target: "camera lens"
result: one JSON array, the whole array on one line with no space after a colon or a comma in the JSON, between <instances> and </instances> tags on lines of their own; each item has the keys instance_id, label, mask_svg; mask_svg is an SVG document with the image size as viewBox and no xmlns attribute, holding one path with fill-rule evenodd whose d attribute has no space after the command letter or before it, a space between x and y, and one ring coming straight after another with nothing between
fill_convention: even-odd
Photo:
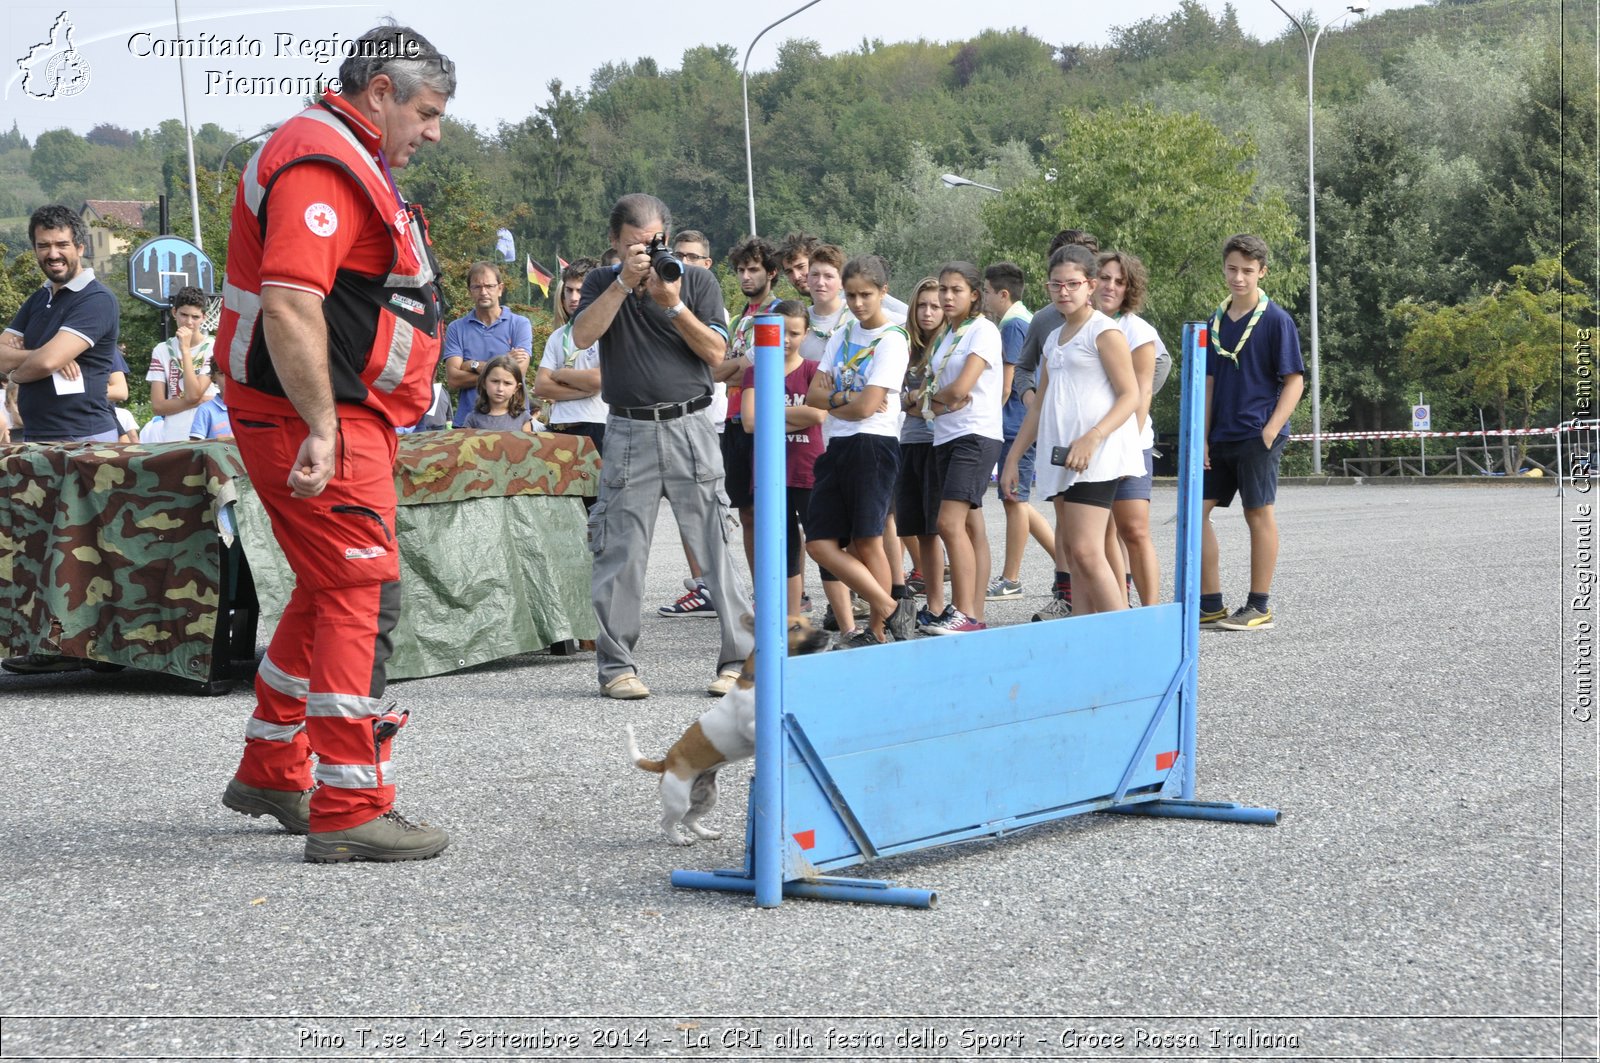
<instances>
[{"instance_id":1,"label":"camera lens","mask_svg":"<svg viewBox=\"0 0 1600 1063\"><path fill-rule=\"evenodd\" d=\"M671 283L680 279L683 274L683 265L682 260L671 254L664 252L654 259L653 265L658 275L664 282Z\"/></svg>"}]
</instances>

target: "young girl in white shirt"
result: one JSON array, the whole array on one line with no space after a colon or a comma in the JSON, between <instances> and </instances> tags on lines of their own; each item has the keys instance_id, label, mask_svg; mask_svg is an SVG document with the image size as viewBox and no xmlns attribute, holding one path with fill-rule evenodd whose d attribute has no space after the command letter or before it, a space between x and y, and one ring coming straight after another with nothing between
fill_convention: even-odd
<instances>
[{"instance_id":1,"label":"young girl in white shirt","mask_svg":"<svg viewBox=\"0 0 1600 1063\"><path fill-rule=\"evenodd\" d=\"M807 405L830 414L822 426L827 449L814 465L815 480L804 525L809 556L870 604L868 625L843 642L842 649L872 646L910 637L915 613L914 598L894 598L890 565L883 549L884 528L894 496L899 465L900 395L909 359L905 328L893 324L882 306L888 283L882 262L874 256L858 256L847 263L842 274L845 295L853 320L841 326L831 335L807 395Z\"/></svg>"},{"instance_id":2,"label":"young girl in white shirt","mask_svg":"<svg viewBox=\"0 0 1600 1063\"><path fill-rule=\"evenodd\" d=\"M1155 330L1138 312L1144 308L1148 282L1143 261L1128 252L1114 250L1099 254L1096 296L1100 310L1119 324L1129 345L1138 392L1135 417L1144 468L1141 476L1123 478L1114 497L1106 541L1107 558L1115 573L1129 572L1142 605L1155 605L1161 600L1159 558L1149 535L1149 520L1153 475L1154 432L1150 412L1158 354L1163 345Z\"/></svg>"},{"instance_id":3,"label":"young girl in white shirt","mask_svg":"<svg viewBox=\"0 0 1600 1063\"><path fill-rule=\"evenodd\" d=\"M930 634L960 634L984 629L985 594L989 577L990 553L980 507L1002 446L1003 365L1001 335L996 325L982 315L982 278L975 266L964 262L950 262L939 270L939 288L945 308L945 331L935 346L928 365L927 407L934 415L934 464L941 491L937 530L945 546L951 570L951 608L920 630Z\"/></svg>"},{"instance_id":4,"label":"young girl in white shirt","mask_svg":"<svg viewBox=\"0 0 1600 1063\"><path fill-rule=\"evenodd\" d=\"M1139 394L1126 338L1116 323L1092 305L1099 270L1093 253L1078 245L1067 245L1052 255L1048 289L1065 322L1044 341L1035 402L1028 412L1001 475L1001 489L1013 498L1019 481L1018 456L1038 440L1037 488L1053 502L1069 555L1075 586L1074 616L1127 608L1120 572L1114 574L1104 550L1108 519L1119 479L1141 474L1143 466L1134 416Z\"/></svg>"}]
</instances>

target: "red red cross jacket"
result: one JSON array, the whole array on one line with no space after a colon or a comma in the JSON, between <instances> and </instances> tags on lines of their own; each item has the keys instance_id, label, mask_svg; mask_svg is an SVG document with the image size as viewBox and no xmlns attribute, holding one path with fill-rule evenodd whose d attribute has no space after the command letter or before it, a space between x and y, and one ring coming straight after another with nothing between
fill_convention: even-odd
<instances>
[{"instance_id":1,"label":"red red cross jacket","mask_svg":"<svg viewBox=\"0 0 1600 1063\"><path fill-rule=\"evenodd\" d=\"M263 276L273 276L273 263L263 263L268 200L277 181L301 162L330 163L369 200L392 248L387 265L352 255L340 265L322 304L328 335L330 377L336 402L361 404L376 410L392 425L413 425L429 406L443 331L441 296L421 206L405 202L390 179L379 152L381 132L331 90L318 103L282 124L251 159L241 177L232 214L222 313L215 346L217 364L226 375L225 400L230 407L284 415L295 413L279 382L262 327L260 296ZM340 219L317 213L315 203L305 211L306 239L322 236Z\"/></svg>"}]
</instances>

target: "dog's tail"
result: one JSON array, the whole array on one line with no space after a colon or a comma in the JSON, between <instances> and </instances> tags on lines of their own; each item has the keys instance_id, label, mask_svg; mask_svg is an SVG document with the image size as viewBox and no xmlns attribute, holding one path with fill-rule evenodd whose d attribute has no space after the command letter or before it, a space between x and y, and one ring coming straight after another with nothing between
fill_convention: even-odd
<instances>
[{"instance_id":1,"label":"dog's tail","mask_svg":"<svg viewBox=\"0 0 1600 1063\"><path fill-rule=\"evenodd\" d=\"M665 762L646 758L639 749L631 723L625 725L625 727L629 755L635 765L643 770L662 775L665 771Z\"/></svg>"}]
</instances>

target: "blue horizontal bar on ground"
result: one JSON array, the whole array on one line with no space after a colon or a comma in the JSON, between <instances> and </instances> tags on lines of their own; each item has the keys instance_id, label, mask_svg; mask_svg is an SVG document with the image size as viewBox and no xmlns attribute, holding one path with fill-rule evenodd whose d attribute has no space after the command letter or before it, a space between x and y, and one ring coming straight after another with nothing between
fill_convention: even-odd
<instances>
[{"instance_id":1,"label":"blue horizontal bar on ground","mask_svg":"<svg viewBox=\"0 0 1600 1063\"><path fill-rule=\"evenodd\" d=\"M1230 802L1206 802L1173 799L1156 801L1134 805L1124 805L1103 810L1111 813L1169 818L1183 818L1267 825L1276 825L1279 817L1278 809L1245 806Z\"/></svg>"},{"instance_id":2,"label":"blue horizontal bar on ground","mask_svg":"<svg viewBox=\"0 0 1600 1063\"><path fill-rule=\"evenodd\" d=\"M822 878L813 880L796 880L783 883L783 896L930 909L937 904L937 892L895 886L891 883L857 879L838 880ZM754 878L734 877L712 873L680 870L672 872L671 884L678 888L752 894L757 890Z\"/></svg>"}]
</instances>

